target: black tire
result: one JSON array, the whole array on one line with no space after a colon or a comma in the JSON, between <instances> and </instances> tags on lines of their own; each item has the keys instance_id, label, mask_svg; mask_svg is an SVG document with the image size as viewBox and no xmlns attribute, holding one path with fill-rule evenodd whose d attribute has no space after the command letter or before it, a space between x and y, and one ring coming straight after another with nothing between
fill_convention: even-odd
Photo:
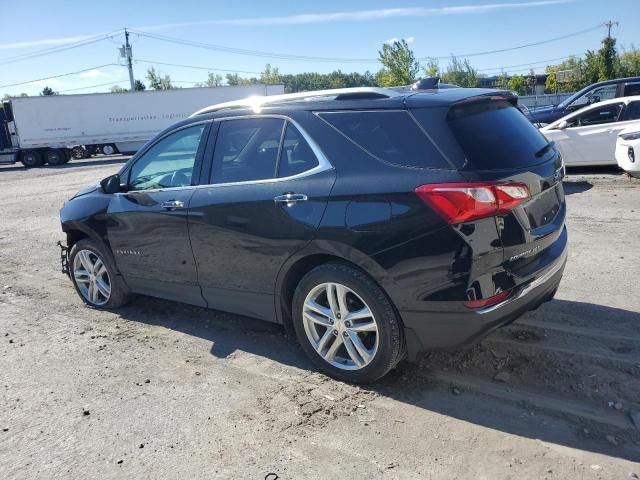
<instances>
[{"instance_id":1,"label":"black tire","mask_svg":"<svg viewBox=\"0 0 640 480\"><path fill-rule=\"evenodd\" d=\"M297 338L306 354L320 370L333 377L347 382L358 383L370 383L382 378L405 357L404 327L391 302L383 290L366 274L358 269L344 263L327 263L315 268L305 275L297 286L292 303L293 323ZM307 295L320 285L329 282L342 284L357 294L371 310L377 325L378 345L376 353L370 363L359 369L353 370L344 370L329 363L319 354L311 343L305 331L303 320L303 306Z\"/></svg>"},{"instance_id":2,"label":"black tire","mask_svg":"<svg viewBox=\"0 0 640 480\"><path fill-rule=\"evenodd\" d=\"M45 162L52 166L56 166L61 165L65 163L66 157L64 151L60 149L47 149L44 156Z\"/></svg>"},{"instance_id":3,"label":"black tire","mask_svg":"<svg viewBox=\"0 0 640 480\"><path fill-rule=\"evenodd\" d=\"M71 149L71 157L74 159L81 159L88 158L89 155L87 151L84 147L80 146L76 146Z\"/></svg>"},{"instance_id":4,"label":"black tire","mask_svg":"<svg viewBox=\"0 0 640 480\"><path fill-rule=\"evenodd\" d=\"M128 300L128 290L124 281L118 273L111 256L108 252L103 252L103 249L90 239L82 239L72 246L69 257L69 264L70 276L77 293L82 300L89 306L97 309L106 310L114 309L122 306L126 304ZM76 256L83 251L89 251L102 260L106 269L111 289L109 298L105 303L97 304L86 298L81 289L74 273L74 268Z\"/></svg>"},{"instance_id":5,"label":"black tire","mask_svg":"<svg viewBox=\"0 0 640 480\"><path fill-rule=\"evenodd\" d=\"M38 150L27 150L21 153L20 160L23 165L28 168L33 168L42 166L44 163L42 156Z\"/></svg>"}]
</instances>

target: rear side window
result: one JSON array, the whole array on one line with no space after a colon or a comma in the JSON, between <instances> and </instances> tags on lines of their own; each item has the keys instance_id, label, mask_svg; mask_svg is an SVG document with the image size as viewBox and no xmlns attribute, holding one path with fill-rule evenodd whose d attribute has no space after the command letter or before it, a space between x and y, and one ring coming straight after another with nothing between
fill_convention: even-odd
<instances>
[{"instance_id":1,"label":"rear side window","mask_svg":"<svg viewBox=\"0 0 640 480\"><path fill-rule=\"evenodd\" d=\"M635 102L630 102L625 109L624 120L636 120L640 119L640 100Z\"/></svg>"},{"instance_id":2,"label":"rear side window","mask_svg":"<svg viewBox=\"0 0 640 480\"><path fill-rule=\"evenodd\" d=\"M461 147L467 159L476 169L487 170L523 168L548 160L548 155L555 154L554 149L543 150L548 142L545 138L526 118L517 108L507 101L487 101L453 106L447 116L447 123Z\"/></svg>"},{"instance_id":3,"label":"rear side window","mask_svg":"<svg viewBox=\"0 0 640 480\"><path fill-rule=\"evenodd\" d=\"M278 171L278 177L286 177L295 175L310 170L319 165L318 159L309 145L301 134L291 123L287 123L286 130L281 150Z\"/></svg>"},{"instance_id":4,"label":"rear side window","mask_svg":"<svg viewBox=\"0 0 640 480\"><path fill-rule=\"evenodd\" d=\"M407 112L403 111L384 111L350 111L326 113L320 113L319 116L361 148L374 157L384 162L396 165L424 168L451 168L432 143Z\"/></svg>"}]
</instances>

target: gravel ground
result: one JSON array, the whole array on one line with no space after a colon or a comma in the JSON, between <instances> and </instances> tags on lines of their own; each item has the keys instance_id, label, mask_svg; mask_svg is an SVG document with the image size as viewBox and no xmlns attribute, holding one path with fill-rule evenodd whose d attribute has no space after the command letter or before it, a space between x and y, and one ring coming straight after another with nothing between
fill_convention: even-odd
<instances>
[{"instance_id":1,"label":"gravel ground","mask_svg":"<svg viewBox=\"0 0 640 480\"><path fill-rule=\"evenodd\" d=\"M640 183L612 171L570 172L566 185L569 212L570 258L557 298L495 334L470 351L432 354L419 365L402 365L380 383L363 388L338 382L317 373L281 327L227 314L144 297L115 313L95 311L85 307L59 269L59 252L54 242L62 238L57 214L64 200L83 186L117 171L122 158L75 161L62 167L26 170L19 166L0 166L0 190L3 194L0 231L0 479L115 478L343 479L348 478L443 479L559 479L638 478L640 471L640 304L636 290L640 277L637 243L640 236Z\"/></svg>"}]
</instances>

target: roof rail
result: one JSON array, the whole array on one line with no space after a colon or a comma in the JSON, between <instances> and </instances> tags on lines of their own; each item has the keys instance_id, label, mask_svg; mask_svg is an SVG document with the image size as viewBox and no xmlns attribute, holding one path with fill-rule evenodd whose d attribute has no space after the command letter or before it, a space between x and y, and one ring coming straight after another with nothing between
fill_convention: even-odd
<instances>
[{"instance_id":1,"label":"roof rail","mask_svg":"<svg viewBox=\"0 0 640 480\"><path fill-rule=\"evenodd\" d=\"M277 104L306 101L343 100L373 99L380 98L389 98L403 95L396 91L389 89L377 87L357 87L351 88L332 89L266 96L252 96L244 99L216 104L200 109L189 116L192 117L207 113L211 113L227 109L240 108L251 108L257 111L261 110L262 107Z\"/></svg>"}]
</instances>

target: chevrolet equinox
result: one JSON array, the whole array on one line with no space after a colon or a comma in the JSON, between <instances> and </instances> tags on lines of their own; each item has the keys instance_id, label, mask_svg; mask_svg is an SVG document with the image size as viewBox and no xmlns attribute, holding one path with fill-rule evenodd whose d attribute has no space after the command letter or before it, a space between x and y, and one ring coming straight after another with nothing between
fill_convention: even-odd
<instances>
[{"instance_id":1,"label":"chevrolet equinox","mask_svg":"<svg viewBox=\"0 0 640 480\"><path fill-rule=\"evenodd\" d=\"M516 107L516 98L506 91L457 88L418 92L361 87L250 99L207 107L162 132L141 149L118 172L67 200L59 215L68 246L62 245L62 263L81 299L95 309L114 309L124 304L131 294L149 295L280 323L295 334L303 349L318 368L335 377L349 382L371 382L383 376L404 358L414 361L429 350L465 347L554 297L568 256L562 159L552 143L548 142Z\"/></svg>"}]
</instances>

